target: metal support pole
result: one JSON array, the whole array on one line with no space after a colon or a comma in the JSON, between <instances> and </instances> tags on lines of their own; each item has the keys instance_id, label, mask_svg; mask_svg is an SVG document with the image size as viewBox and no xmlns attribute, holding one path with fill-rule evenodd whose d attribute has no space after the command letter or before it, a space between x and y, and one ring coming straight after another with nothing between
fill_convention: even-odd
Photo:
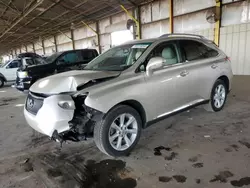
<instances>
[{"instance_id":1,"label":"metal support pole","mask_svg":"<svg viewBox=\"0 0 250 188\"><path fill-rule=\"evenodd\" d=\"M10 50L11 58L12 60L14 57L14 55L12 50Z\"/></svg>"},{"instance_id":2,"label":"metal support pole","mask_svg":"<svg viewBox=\"0 0 250 188\"><path fill-rule=\"evenodd\" d=\"M100 42L99 29L99 24L100 23L96 22L96 30L91 27L91 26L86 23L87 22L82 21L83 24L90 29L96 34L98 43L98 49L100 54L102 51Z\"/></svg>"},{"instance_id":3,"label":"metal support pole","mask_svg":"<svg viewBox=\"0 0 250 188\"><path fill-rule=\"evenodd\" d=\"M96 32L97 36L98 46L99 54L103 53L102 52L101 44L100 39L100 34L99 36L100 31L99 26L99 22L96 22Z\"/></svg>"},{"instance_id":4,"label":"metal support pole","mask_svg":"<svg viewBox=\"0 0 250 188\"><path fill-rule=\"evenodd\" d=\"M45 41L41 40L43 52L43 55L45 55L45 51L44 42Z\"/></svg>"},{"instance_id":5,"label":"metal support pole","mask_svg":"<svg viewBox=\"0 0 250 188\"><path fill-rule=\"evenodd\" d=\"M74 51L75 49L75 44L74 37L74 33L72 29L71 30L71 38L73 49Z\"/></svg>"},{"instance_id":6,"label":"metal support pole","mask_svg":"<svg viewBox=\"0 0 250 188\"><path fill-rule=\"evenodd\" d=\"M174 27L173 18L174 20L173 13L173 0L169 0L169 25L170 33L173 33L174 31Z\"/></svg>"},{"instance_id":7,"label":"metal support pole","mask_svg":"<svg viewBox=\"0 0 250 188\"><path fill-rule=\"evenodd\" d=\"M138 21L138 25L136 25L136 30L137 28L136 32L136 35L138 39L141 39L142 34L141 29L141 10L139 6L138 5L135 9L134 14L135 12L135 17Z\"/></svg>"},{"instance_id":8,"label":"metal support pole","mask_svg":"<svg viewBox=\"0 0 250 188\"><path fill-rule=\"evenodd\" d=\"M56 37L55 35L54 38L55 51L58 52L57 42Z\"/></svg>"},{"instance_id":9,"label":"metal support pole","mask_svg":"<svg viewBox=\"0 0 250 188\"><path fill-rule=\"evenodd\" d=\"M137 39L141 39L141 33L140 35L141 32L140 27L140 23L134 16L130 14L128 10L122 5L119 6L124 10L124 11L136 24L137 32L136 30Z\"/></svg>"},{"instance_id":10,"label":"metal support pole","mask_svg":"<svg viewBox=\"0 0 250 188\"><path fill-rule=\"evenodd\" d=\"M32 44L33 52L36 53L35 46L33 42Z\"/></svg>"},{"instance_id":11,"label":"metal support pole","mask_svg":"<svg viewBox=\"0 0 250 188\"><path fill-rule=\"evenodd\" d=\"M26 52L28 52L28 49L26 44L25 47Z\"/></svg>"},{"instance_id":12,"label":"metal support pole","mask_svg":"<svg viewBox=\"0 0 250 188\"><path fill-rule=\"evenodd\" d=\"M221 19L221 14L222 4L221 0L216 0L216 15L218 15L219 19L215 24L214 33L214 41L217 46L219 46L220 35Z\"/></svg>"},{"instance_id":13,"label":"metal support pole","mask_svg":"<svg viewBox=\"0 0 250 188\"><path fill-rule=\"evenodd\" d=\"M97 30L96 32L93 28L83 21L82 22L83 24L90 29L95 33L98 35Z\"/></svg>"}]
</instances>

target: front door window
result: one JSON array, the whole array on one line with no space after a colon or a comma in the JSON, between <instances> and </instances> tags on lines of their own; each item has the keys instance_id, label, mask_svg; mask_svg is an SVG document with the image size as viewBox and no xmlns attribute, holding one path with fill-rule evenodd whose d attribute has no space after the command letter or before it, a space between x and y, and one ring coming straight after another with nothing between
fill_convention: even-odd
<instances>
[{"instance_id":1,"label":"front door window","mask_svg":"<svg viewBox=\"0 0 250 188\"><path fill-rule=\"evenodd\" d=\"M77 51L75 52L69 52L63 55L59 58L58 63L60 65L64 65L68 66L73 65L82 61L83 61L83 58L81 53Z\"/></svg>"},{"instance_id":2,"label":"front door window","mask_svg":"<svg viewBox=\"0 0 250 188\"><path fill-rule=\"evenodd\" d=\"M152 53L151 58L154 57L163 57L161 58L165 59L164 66L171 65L179 63L179 62L176 49L175 45L171 43L167 43L160 45L154 49Z\"/></svg>"},{"instance_id":3,"label":"front door window","mask_svg":"<svg viewBox=\"0 0 250 188\"><path fill-rule=\"evenodd\" d=\"M12 62L8 64L7 68L11 69L14 68L19 68L21 65L21 61L17 60L16 60L12 61Z\"/></svg>"}]
</instances>

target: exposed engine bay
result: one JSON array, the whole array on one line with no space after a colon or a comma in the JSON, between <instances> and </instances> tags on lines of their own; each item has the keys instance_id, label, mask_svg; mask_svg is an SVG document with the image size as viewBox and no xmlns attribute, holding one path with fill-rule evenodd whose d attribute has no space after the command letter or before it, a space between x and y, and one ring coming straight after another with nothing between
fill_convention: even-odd
<instances>
[{"instance_id":1,"label":"exposed engine bay","mask_svg":"<svg viewBox=\"0 0 250 188\"><path fill-rule=\"evenodd\" d=\"M103 113L88 107L84 104L84 100L85 100L87 96L83 96L79 96L73 99L75 103L75 108L74 115L72 120L68 122L70 130L60 133L59 134L57 130L55 130L52 135L52 140L59 141L61 144L67 140L75 142L83 141L90 137L93 137L93 133L94 127L98 122L102 120L102 118L104 115Z\"/></svg>"}]
</instances>

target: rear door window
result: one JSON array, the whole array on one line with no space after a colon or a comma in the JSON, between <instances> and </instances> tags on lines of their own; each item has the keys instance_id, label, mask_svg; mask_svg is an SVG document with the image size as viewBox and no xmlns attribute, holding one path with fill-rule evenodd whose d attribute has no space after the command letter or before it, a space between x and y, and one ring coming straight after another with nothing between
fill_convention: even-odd
<instances>
[{"instance_id":1,"label":"rear door window","mask_svg":"<svg viewBox=\"0 0 250 188\"><path fill-rule=\"evenodd\" d=\"M182 53L182 57L183 61L188 61L199 60L208 58L212 57L216 57L219 53L215 50L209 47L204 44L197 41L189 40L180 40L179 43L180 49Z\"/></svg>"}]
</instances>

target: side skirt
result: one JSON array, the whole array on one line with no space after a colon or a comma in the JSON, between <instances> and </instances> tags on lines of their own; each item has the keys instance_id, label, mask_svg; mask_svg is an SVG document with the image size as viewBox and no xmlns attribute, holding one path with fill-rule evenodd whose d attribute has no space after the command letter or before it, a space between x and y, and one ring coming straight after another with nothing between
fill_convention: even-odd
<instances>
[{"instance_id":1,"label":"side skirt","mask_svg":"<svg viewBox=\"0 0 250 188\"><path fill-rule=\"evenodd\" d=\"M204 100L204 101L196 103L180 110L176 111L160 117L156 119L150 121L146 123L146 124L144 128L146 128L152 125L153 124L154 124L167 118L175 115L185 111L201 105L209 103L209 100Z\"/></svg>"}]
</instances>

